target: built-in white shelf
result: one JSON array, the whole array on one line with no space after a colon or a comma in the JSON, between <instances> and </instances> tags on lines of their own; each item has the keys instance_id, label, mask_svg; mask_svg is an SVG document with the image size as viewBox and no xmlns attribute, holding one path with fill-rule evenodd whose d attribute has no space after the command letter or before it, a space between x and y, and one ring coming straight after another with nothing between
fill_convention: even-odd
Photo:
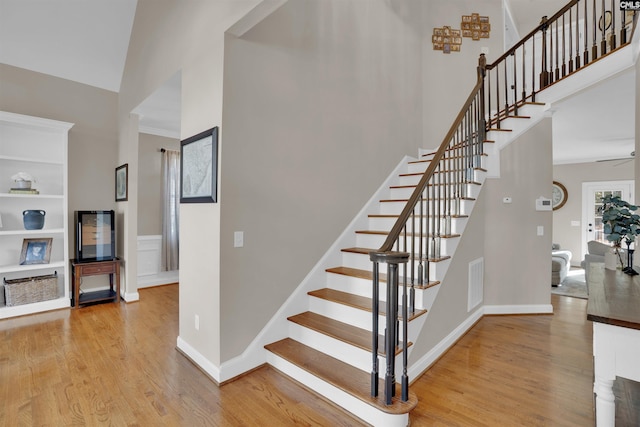
<instances>
[{"instance_id":1,"label":"built-in white shelf","mask_svg":"<svg viewBox=\"0 0 640 427\"><path fill-rule=\"evenodd\" d=\"M56 299L9 307L5 306L0 307L0 319L2 319L30 314L38 312L50 311L70 307L70 300L68 296L63 296Z\"/></svg>"},{"instance_id":2,"label":"built-in white shelf","mask_svg":"<svg viewBox=\"0 0 640 427\"><path fill-rule=\"evenodd\" d=\"M5 227L0 229L0 319L70 307L69 264L68 246L69 242L67 190L68 168L68 134L73 124L59 121L0 111L0 195L0 211ZM5 305L3 278L16 279L50 274L56 271L59 277L57 298L50 300L33 302L11 307ZM21 265L17 264L21 248L21 239L37 238L40 236L51 237L53 246L50 263ZM38 230L25 230L21 228L23 212L29 209L45 210L50 221L48 225L54 227ZM14 194L8 192L12 186L11 177L18 172L26 172L33 176L35 181L35 187L41 194Z\"/></svg>"},{"instance_id":3,"label":"built-in white shelf","mask_svg":"<svg viewBox=\"0 0 640 427\"><path fill-rule=\"evenodd\" d=\"M20 265L18 264L14 265L10 265L0 266L0 274L7 273L25 272L29 272L37 270L41 270L54 269L56 268L61 269L66 267L66 263L63 261L58 261L56 262L52 262L45 264L40 264Z\"/></svg>"},{"instance_id":4,"label":"built-in white shelf","mask_svg":"<svg viewBox=\"0 0 640 427\"><path fill-rule=\"evenodd\" d=\"M42 199L63 199L64 197L63 195L41 194L20 194L4 193L0 193L0 198L19 198Z\"/></svg>"},{"instance_id":5,"label":"built-in white shelf","mask_svg":"<svg viewBox=\"0 0 640 427\"><path fill-rule=\"evenodd\" d=\"M62 166L63 164L61 161L34 157L36 158L14 156L0 155L0 160L5 160L18 162L33 163L49 164L54 165L58 165Z\"/></svg>"},{"instance_id":6,"label":"built-in white shelf","mask_svg":"<svg viewBox=\"0 0 640 427\"><path fill-rule=\"evenodd\" d=\"M28 230L0 230L0 236L27 235L41 235L62 234L65 232L65 228L58 228L54 229L50 229Z\"/></svg>"}]
</instances>

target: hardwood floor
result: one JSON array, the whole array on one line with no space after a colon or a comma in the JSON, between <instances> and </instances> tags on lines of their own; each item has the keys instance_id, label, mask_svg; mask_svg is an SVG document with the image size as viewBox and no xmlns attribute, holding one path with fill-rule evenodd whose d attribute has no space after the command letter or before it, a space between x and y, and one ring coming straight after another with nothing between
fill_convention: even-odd
<instances>
[{"instance_id":1,"label":"hardwood floor","mask_svg":"<svg viewBox=\"0 0 640 427\"><path fill-rule=\"evenodd\" d=\"M362 422L269 367L265 366L219 388L176 350L178 285L140 290L141 301L133 304L102 304L74 310L65 310L0 321L0 426L67 425L275 426L294 425L325 426L362 426ZM556 315L485 317L411 387L421 401L411 415L411 426L592 426L593 422L591 327L585 316L586 300L552 296ZM621 411L617 426L638 425L637 405ZM621 382L616 388L616 396L638 403L637 388Z\"/></svg>"}]
</instances>

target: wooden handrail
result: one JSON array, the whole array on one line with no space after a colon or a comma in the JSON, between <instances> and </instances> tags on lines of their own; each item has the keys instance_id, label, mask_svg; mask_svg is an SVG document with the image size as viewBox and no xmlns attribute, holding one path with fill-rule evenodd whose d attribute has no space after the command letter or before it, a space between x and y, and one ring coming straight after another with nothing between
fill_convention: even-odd
<instances>
[{"instance_id":1,"label":"wooden handrail","mask_svg":"<svg viewBox=\"0 0 640 427\"><path fill-rule=\"evenodd\" d=\"M439 148L435 153L429 165L408 201L406 205L382 246L375 252L388 252L392 251L396 240L398 239L420 198L429 180L433 175L439 162L442 158L465 115L484 84L484 80L486 61L485 55L481 53L477 70L477 82L453 123Z\"/></svg>"}]
</instances>

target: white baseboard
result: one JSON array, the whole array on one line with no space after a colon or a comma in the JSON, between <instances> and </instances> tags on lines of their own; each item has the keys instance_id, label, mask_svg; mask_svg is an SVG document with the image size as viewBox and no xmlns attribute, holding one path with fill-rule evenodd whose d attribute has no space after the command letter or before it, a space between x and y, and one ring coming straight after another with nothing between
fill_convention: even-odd
<instances>
[{"instance_id":1,"label":"white baseboard","mask_svg":"<svg viewBox=\"0 0 640 427\"><path fill-rule=\"evenodd\" d=\"M142 276L138 276L137 281L138 289L168 284L175 283L179 282L179 270L171 271L160 272L155 274Z\"/></svg>"},{"instance_id":2,"label":"white baseboard","mask_svg":"<svg viewBox=\"0 0 640 427\"><path fill-rule=\"evenodd\" d=\"M140 297L138 292L125 292L121 297L128 303L132 302L139 301Z\"/></svg>"},{"instance_id":3,"label":"white baseboard","mask_svg":"<svg viewBox=\"0 0 640 427\"><path fill-rule=\"evenodd\" d=\"M180 337L178 335L176 346L178 350L195 364L200 369L211 378L219 384L222 382L220 378L220 369Z\"/></svg>"},{"instance_id":4,"label":"white baseboard","mask_svg":"<svg viewBox=\"0 0 640 427\"><path fill-rule=\"evenodd\" d=\"M550 304L546 305L543 304L539 305L484 305L484 315L506 315L529 314L553 314L553 306Z\"/></svg>"}]
</instances>

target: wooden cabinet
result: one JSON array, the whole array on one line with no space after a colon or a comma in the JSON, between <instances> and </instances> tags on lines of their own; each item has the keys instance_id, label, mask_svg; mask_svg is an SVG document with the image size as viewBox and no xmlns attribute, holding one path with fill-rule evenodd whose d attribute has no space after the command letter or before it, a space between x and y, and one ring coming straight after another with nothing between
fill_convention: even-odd
<instances>
[{"instance_id":1,"label":"wooden cabinet","mask_svg":"<svg viewBox=\"0 0 640 427\"><path fill-rule=\"evenodd\" d=\"M109 300L116 302L120 302L120 260L118 258L109 261L81 262L71 261L72 277L72 305L74 308L84 304ZM109 289L86 292L81 292L81 285L82 277L100 275L104 275L109 274Z\"/></svg>"},{"instance_id":2,"label":"wooden cabinet","mask_svg":"<svg viewBox=\"0 0 640 427\"><path fill-rule=\"evenodd\" d=\"M69 280L69 249L67 186L68 132L74 124L0 111L0 319L67 307L70 305ZM16 279L51 274L56 272L58 276L58 289L57 298L21 305L7 307L5 303L3 283L2 279ZM44 264L19 265L23 241L27 238L52 238L50 262ZM19 172L26 172L35 178L32 188L37 189L38 194L17 194L9 192L14 184L11 177ZM46 212L44 228L39 230L25 230L23 223L23 214L24 210L42 210Z\"/></svg>"}]
</instances>

